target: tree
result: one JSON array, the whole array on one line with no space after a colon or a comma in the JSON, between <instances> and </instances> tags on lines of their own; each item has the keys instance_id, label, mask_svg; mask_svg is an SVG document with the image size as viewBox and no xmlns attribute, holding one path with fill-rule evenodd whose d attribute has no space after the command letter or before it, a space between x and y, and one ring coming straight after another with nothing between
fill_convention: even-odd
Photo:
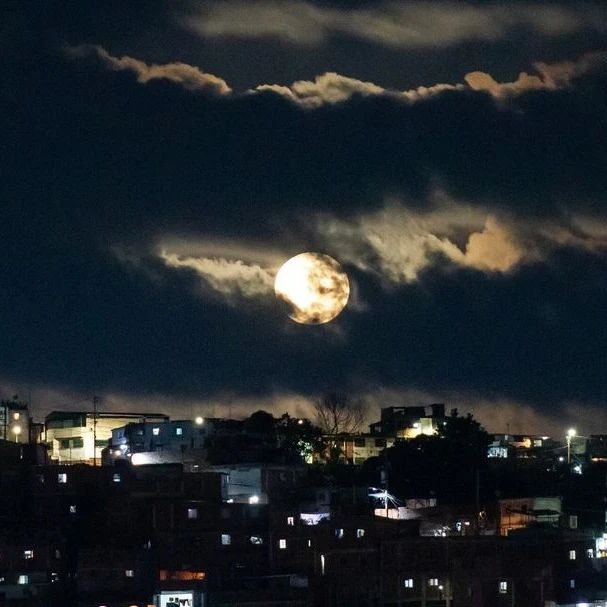
<instances>
[{"instance_id":1,"label":"tree","mask_svg":"<svg viewBox=\"0 0 607 607\"><path fill-rule=\"evenodd\" d=\"M339 458L340 453L338 437L341 435L354 433L361 427L365 419L367 408L363 400L353 401L344 395L328 394L315 403L316 422L329 441L329 460L334 461Z\"/></svg>"}]
</instances>

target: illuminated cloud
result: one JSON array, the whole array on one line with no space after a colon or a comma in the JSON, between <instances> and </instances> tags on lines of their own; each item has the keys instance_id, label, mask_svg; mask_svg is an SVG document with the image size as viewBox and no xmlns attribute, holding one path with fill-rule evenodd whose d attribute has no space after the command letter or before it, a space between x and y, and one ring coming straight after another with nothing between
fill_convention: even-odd
<instances>
[{"instance_id":1,"label":"illuminated cloud","mask_svg":"<svg viewBox=\"0 0 607 607\"><path fill-rule=\"evenodd\" d=\"M354 95L369 96L386 94L411 100L416 100L448 90L463 90L464 85L437 84L429 87L420 87L405 92L389 90L371 82L367 82L330 72L317 76L313 81L300 80L295 82L289 86L281 85L261 85L255 88L256 92L270 91L283 96L306 108L315 108L327 104L332 104L345 101Z\"/></svg>"},{"instance_id":2,"label":"illuminated cloud","mask_svg":"<svg viewBox=\"0 0 607 607\"><path fill-rule=\"evenodd\" d=\"M138 82L145 84L153 80L167 80L178 84L189 90L196 91L204 91L216 95L225 95L230 93L231 89L223 79L202 71L197 67L181 62L174 62L166 64L149 64L129 56L115 57L99 45L82 45L74 47L67 47L66 51L68 55L76 58L94 55L109 69L116 71L129 71L135 74Z\"/></svg>"},{"instance_id":3,"label":"illuminated cloud","mask_svg":"<svg viewBox=\"0 0 607 607\"><path fill-rule=\"evenodd\" d=\"M462 91L468 87L473 90L487 92L497 99L518 95L532 89L544 89L553 90L569 86L575 78L594 69L606 61L607 54L602 53L585 54L579 61L550 64L538 62L534 66L536 74L521 73L514 82L498 82L489 74L478 71L467 73L464 77L465 83L439 83L403 91L388 89L369 81L364 81L333 72L318 75L312 80L297 80L290 85L278 84L262 84L244 93L248 94L270 92L286 98L304 108L310 109L346 101L355 95L365 96L377 96L384 95L409 101L418 101L448 91ZM108 69L116 71L129 71L135 74L137 81L144 84L152 80L163 79L171 81L193 91L205 91L218 96L223 96L233 93L226 81L219 77L202 71L197 67L183 63L149 64L129 56L115 57L99 45L83 45L66 48L66 53L75 59L93 55Z\"/></svg>"},{"instance_id":4,"label":"illuminated cloud","mask_svg":"<svg viewBox=\"0 0 607 607\"><path fill-rule=\"evenodd\" d=\"M506 3L472 5L453 2L385 2L369 8L343 9L324 7L301 1L258 0L245 2L210 2L183 18L184 26L205 38L228 37L242 39L273 38L299 45L313 46L321 44L333 36L345 36L393 48L441 48L473 40L492 41L504 39L511 33L521 29L545 36L561 36L585 30L605 31L607 21L606 12L594 4L583 4L577 7L554 6L543 3L528 3L517 5L516 10Z\"/></svg>"},{"instance_id":5,"label":"illuminated cloud","mask_svg":"<svg viewBox=\"0 0 607 607\"><path fill-rule=\"evenodd\" d=\"M274 271L255 265L249 265L242 261L222 258L196 257L189 257L161 251L160 256L169 267L178 268L190 268L200 275L212 289L229 298L235 296L250 298L256 298L268 295L273 292Z\"/></svg>"},{"instance_id":6,"label":"illuminated cloud","mask_svg":"<svg viewBox=\"0 0 607 607\"><path fill-rule=\"evenodd\" d=\"M322 237L340 252L341 259L363 270L375 273L390 282L411 282L416 280L421 270L436 262L438 253L456 264L484 271L507 272L524 259L527 253L507 226L480 209L450 203L425 214L394 203L379 211L349 220L322 217L317 225Z\"/></svg>"}]
</instances>

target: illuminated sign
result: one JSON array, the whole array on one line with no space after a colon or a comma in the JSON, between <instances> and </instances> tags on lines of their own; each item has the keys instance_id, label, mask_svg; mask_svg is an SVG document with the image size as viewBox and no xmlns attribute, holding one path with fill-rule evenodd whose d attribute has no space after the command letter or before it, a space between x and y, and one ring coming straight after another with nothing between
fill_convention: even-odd
<instances>
[{"instance_id":1,"label":"illuminated sign","mask_svg":"<svg viewBox=\"0 0 607 607\"><path fill-rule=\"evenodd\" d=\"M178 591L173 592L168 592L158 595L159 601L158 603L159 607L194 607L194 596L193 592L185 591L187 592Z\"/></svg>"}]
</instances>

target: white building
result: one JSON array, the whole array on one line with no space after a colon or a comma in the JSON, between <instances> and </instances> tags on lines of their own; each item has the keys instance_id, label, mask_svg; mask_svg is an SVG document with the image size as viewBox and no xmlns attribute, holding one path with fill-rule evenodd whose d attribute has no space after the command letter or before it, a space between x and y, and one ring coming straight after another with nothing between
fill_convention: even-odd
<instances>
[{"instance_id":1,"label":"white building","mask_svg":"<svg viewBox=\"0 0 607 607\"><path fill-rule=\"evenodd\" d=\"M102 450L109 445L113 429L124 425L129 421L139 421L152 420L161 422L168 420L168 416L149 413L102 413L66 411L54 411L47 416L45 422L45 440L51 448L51 458L63 464L78 463L93 463L96 457L97 462L101 463Z\"/></svg>"}]
</instances>

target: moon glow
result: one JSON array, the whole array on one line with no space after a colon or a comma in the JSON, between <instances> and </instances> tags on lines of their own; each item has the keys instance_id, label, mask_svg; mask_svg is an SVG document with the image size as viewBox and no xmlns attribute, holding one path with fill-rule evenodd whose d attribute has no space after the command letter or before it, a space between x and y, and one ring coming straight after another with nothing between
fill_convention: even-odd
<instances>
[{"instance_id":1,"label":"moon glow","mask_svg":"<svg viewBox=\"0 0 607 607\"><path fill-rule=\"evenodd\" d=\"M303 324L321 324L329 322L339 315L346 305L349 297L350 289L348 277L342 270L338 262L330 256L312 252L305 252L291 258L281 266L276 276L274 287L277 297L288 304L291 310L289 317L296 322Z\"/></svg>"}]
</instances>

